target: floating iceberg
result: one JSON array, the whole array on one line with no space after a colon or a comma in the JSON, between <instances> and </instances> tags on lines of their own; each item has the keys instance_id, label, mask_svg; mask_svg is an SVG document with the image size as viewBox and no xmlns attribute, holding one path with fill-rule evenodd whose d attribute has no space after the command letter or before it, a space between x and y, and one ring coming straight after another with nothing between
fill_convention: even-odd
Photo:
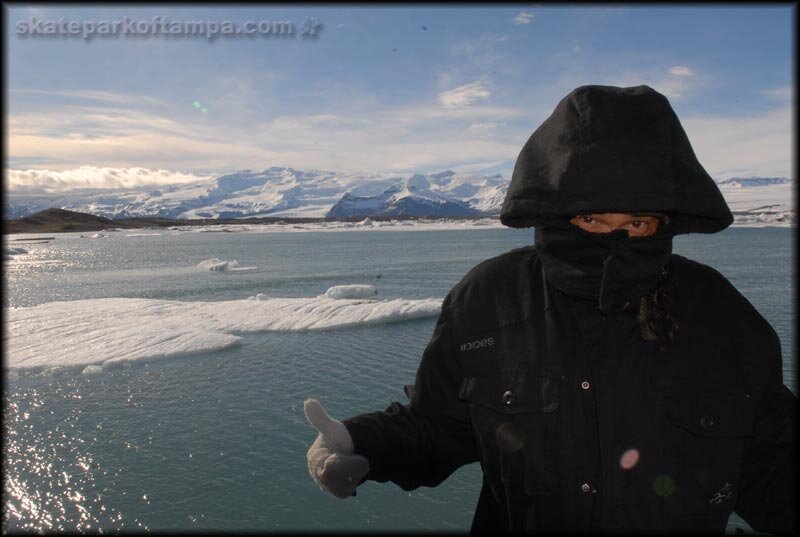
<instances>
[{"instance_id":1,"label":"floating iceberg","mask_svg":"<svg viewBox=\"0 0 800 537\"><path fill-rule=\"evenodd\" d=\"M377 289L371 285L342 285L329 288L323 296L328 298L339 299L375 299L378 293Z\"/></svg>"},{"instance_id":2,"label":"floating iceberg","mask_svg":"<svg viewBox=\"0 0 800 537\"><path fill-rule=\"evenodd\" d=\"M197 266L199 268L212 271L224 271L230 268L235 268L239 266L238 260L229 261L225 261L215 258L210 258L212 259L205 260L199 263Z\"/></svg>"},{"instance_id":3,"label":"floating iceberg","mask_svg":"<svg viewBox=\"0 0 800 537\"><path fill-rule=\"evenodd\" d=\"M240 333L271 331L299 331L332 329L359 325L394 322L437 316L441 307L442 299L420 299L365 300L337 299L322 296L311 298L268 298L214 302L189 302L128 298L107 298L48 303L30 307L6 309L6 369L84 367L84 374L96 373L98 369L85 369L89 365L101 366L138 360L149 360L226 349L241 343Z\"/></svg>"},{"instance_id":4,"label":"floating iceberg","mask_svg":"<svg viewBox=\"0 0 800 537\"><path fill-rule=\"evenodd\" d=\"M84 368L82 372L82 375L86 376L95 374L99 373L103 371L103 367L101 366L93 365L89 365Z\"/></svg>"},{"instance_id":5,"label":"floating iceberg","mask_svg":"<svg viewBox=\"0 0 800 537\"><path fill-rule=\"evenodd\" d=\"M258 267L240 267L238 260L226 261L215 258L202 261L196 267L205 270L222 272L229 271L243 271L256 270Z\"/></svg>"}]
</instances>

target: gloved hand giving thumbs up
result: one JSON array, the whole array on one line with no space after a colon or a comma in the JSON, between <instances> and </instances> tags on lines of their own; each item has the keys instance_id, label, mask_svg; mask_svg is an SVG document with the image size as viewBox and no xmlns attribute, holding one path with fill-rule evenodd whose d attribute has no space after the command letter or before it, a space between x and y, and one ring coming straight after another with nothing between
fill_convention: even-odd
<instances>
[{"instance_id":1,"label":"gloved hand giving thumbs up","mask_svg":"<svg viewBox=\"0 0 800 537\"><path fill-rule=\"evenodd\" d=\"M343 423L330 417L319 402L313 399L304 401L304 409L307 419L320 433L307 452L308 467L310 475L322 490L337 497L343 499L355 495L356 487L369 470L369 462L364 456L353 454L354 446L349 433Z\"/></svg>"}]
</instances>

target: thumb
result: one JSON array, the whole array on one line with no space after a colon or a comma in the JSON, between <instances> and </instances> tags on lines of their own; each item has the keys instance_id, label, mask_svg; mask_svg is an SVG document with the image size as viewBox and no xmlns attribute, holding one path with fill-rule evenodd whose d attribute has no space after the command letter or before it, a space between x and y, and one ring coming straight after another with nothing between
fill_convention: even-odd
<instances>
[{"instance_id":1,"label":"thumb","mask_svg":"<svg viewBox=\"0 0 800 537\"><path fill-rule=\"evenodd\" d=\"M309 399L304 402L304 411L308 421L318 430L329 445L339 451L345 454L353 454L353 443L349 433L343 423L330 417L321 404L316 399Z\"/></svg>"}]
</instances>

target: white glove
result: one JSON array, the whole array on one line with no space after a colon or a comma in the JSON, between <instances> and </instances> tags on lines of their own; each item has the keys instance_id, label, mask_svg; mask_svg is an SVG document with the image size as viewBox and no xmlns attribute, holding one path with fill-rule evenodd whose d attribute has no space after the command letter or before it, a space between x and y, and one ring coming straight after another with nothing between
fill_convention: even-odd
<instances>
[{"instance_id":1,"label":"white glove","mask_svg":"<svg viewBox=\"0 0 800 537\"><path fill-rule=\"evenodd\" d=\"M364 457L353 453L354 448L352 438L343 423L330 417L319 402L313 399L304 401L304 412L309 422L319 431L319 435L307 452L308 467L310 475L322 490L336 497L344 499L350 496L354 496L356 487L369 470L369 461Z\"/></svg>"}]
</instances>

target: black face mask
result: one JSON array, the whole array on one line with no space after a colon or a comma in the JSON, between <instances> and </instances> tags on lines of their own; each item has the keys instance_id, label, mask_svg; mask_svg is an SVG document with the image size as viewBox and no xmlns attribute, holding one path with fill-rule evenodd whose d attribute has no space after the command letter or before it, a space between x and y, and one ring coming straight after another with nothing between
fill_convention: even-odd
<instances>
[{"instance_id":1,"label":"black face mask","mask_svg":"<svg viewBox=\"0 0 800 537\"><path fill-rule=\"evenodd\" d=\"M598 299L600 310L605 312L624 310L629 305L638 305L641 297L655 288L665 271L672 252L672 235L662 227L655 234L645 237L629 237L626 230L618 230L603 234L588 232L568 222L535 228L535 245L548 280L565 293L581 297Z\"/></svg>"}]
</instances>

